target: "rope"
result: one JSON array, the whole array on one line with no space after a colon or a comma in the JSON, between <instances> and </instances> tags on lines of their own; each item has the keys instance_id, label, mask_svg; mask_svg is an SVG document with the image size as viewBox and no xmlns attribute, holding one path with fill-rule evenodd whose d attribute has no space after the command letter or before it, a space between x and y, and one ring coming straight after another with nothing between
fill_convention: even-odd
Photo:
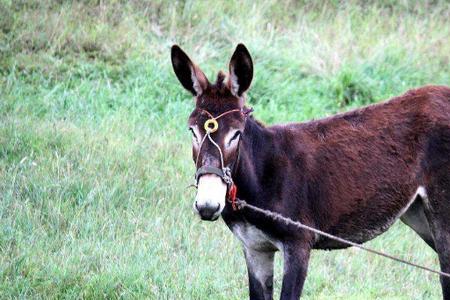
<instances>
[{"instance_id":1,"label":"rope","mask_svg":"<svg viewBox=\"0 0 450 300\"><path fill-rule=\"evenodd\" d=\"M236 198L235 203L239 209L246 207L252 210L260 213L277 221L281 221L288 225L292 225L298 228L310 231L336 241L361 249L373 254L381 256L392 260L401 263L446 277L450 278L450 274L419 265L403 259L369 248L357 243L344 239L309 226L302 223L283 216L280 214L268 210L262 209L247 203L246 201ZM196 161L196 168L198 165L198 160L201 149L207 137L214 146L218 149L220 156L222 170L224 167L223 154L218 144L214 141L210 135L210 132L207 132L201 141ZM233 109L225 112L216 117L215 117L206 110L201 110L204 112L212 119L216 120L230 113L238 111L242 113L242 110L238 109ZM190 186L196 187L196 185L190 185ZM253 110L249 110L250 113Z\"/></svg>"},{"instance_id":2,"label":"rope","mask_svg":"<svg viewBox=\"0 0 450 300\"><path fill-rule=\"evenodd\" d=\"M292 219L285 217L280 214L274 212L259 208L250 204L245 201L240 199L236 199L236 203L238 204L238 208L246 207L252 210L260 213L266 216L271 218L276 221L281 221L288 225L292 225L298 228L305 229L328 238L348 245L353 246L371 253L388 258L395 261L414 267L433 273L439 274L439 275L450 278L450 274L432 269L427 267L416 264L405 260L364 246L342 238L338 237L315 228L309 226L297 221L293 221Z\"/></svg>"},{"instance_id":3,"label":"rope","mask_svg":"<svg viewBox=\"0 0 450 300\"><path fill-rule=\"evenodd\" d=\"M218 149L220 155L221 165L222 171L224 168L224 163L223 154L221 149L217 143L212 139L209 132L207 132L207 134L208 138L213 145Z\"/></svg>"},{"instance_id":4,"label":"rope","mask_svg":"<svg viewBox=\"0 0 450 300\"><path fill-rule=\"evenodd\" d=\"M211 119L215 119L216 120L230 113L235 112L241 112L242 114L242 110L240 109L233 109L225 112L216 117L214 117L211 113L206 110L202 109L202 111L206 113Z\"/></svg>"},{"instance_id":5,"label":"rope","mask_svg":"<svg viewBox=\"0 0 450 300\"><path fill-rule=\"evenodd\" d=\"M198 162L201 150L204 143L204 141L205 141L208 134L209 137L209 133L207 133L207 135L205 135L202 140L200 144L196 159L195 164L196 167L198 167Z\"/></svg>"}]
</instances>

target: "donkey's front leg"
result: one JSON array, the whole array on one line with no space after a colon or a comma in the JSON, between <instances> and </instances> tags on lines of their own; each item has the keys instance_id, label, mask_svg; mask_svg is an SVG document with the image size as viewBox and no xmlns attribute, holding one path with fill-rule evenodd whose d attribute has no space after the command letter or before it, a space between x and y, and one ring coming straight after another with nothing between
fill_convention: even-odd
<instances>
[{"instance_id":1,"label":"donkey's front leg","mask_svg":"<svg viewBox=\"0 0 450 300\"><path fill-rule=\"evenodd\" d=\"M244 251L248 270L249 285L250 299L264 299L262 300L272 299L273 291L273 272L274 252L268 252L258 251L250 248L244 247Z\"/></svg>"},{"instance_id":2,"label":"donkey's front leg","mask_svg":"<svg viewBox=\"0 0 450 300\"><path fill-rule=\"evenodd\" d=\"M299 299L301 294L304 282L306 277L310 253L311 248L309 244L300 243L300 244L294 243L296 244L287 244L283 245L284 259L284 273L282 285L281 296L281 300L292 299Z\"/></svg>"}]
</instances>

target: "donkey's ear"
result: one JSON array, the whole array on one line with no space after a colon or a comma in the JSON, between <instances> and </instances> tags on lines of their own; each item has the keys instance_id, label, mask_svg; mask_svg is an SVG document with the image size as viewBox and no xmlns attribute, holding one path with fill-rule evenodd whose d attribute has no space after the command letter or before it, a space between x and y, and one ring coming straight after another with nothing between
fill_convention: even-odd
<instances>
[{"instance_id":1,"label":"donkey's ear","mask_svg":"<svg viewBox=\"0 0 450 300\"><path fill-rule=\"evenodd\" d=\"M234 53L231 58L229 66L230 76L230 87L232 94L239 97L249 88L253 77L253 63L249 52L246 47L242 44L238 44Z\"/></svg>"},{"instance_id":2,"label":"donkey's ear","mask_svg":"<svg viewBox=\"0 0 450 300\"><path fill-rule=\"evenodd\" d=\"M176 75L179 80L185 89L189 90L194 96L201 95L208 86L208 81L206 77L202 71L195 65L181 48L177 45L173 45L171 49L171 59L173 68Z\"/></svg>"}]
</instances>

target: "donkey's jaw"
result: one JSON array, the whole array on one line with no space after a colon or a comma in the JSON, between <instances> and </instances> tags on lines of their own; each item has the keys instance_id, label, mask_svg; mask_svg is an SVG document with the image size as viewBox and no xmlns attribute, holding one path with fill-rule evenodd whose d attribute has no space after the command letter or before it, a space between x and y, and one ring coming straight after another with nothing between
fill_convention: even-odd
<instances>
[{"instance_id":1,"label":"donkey's jaw","mask_svg":"<svg viewBox=\"0 0 450 300\"><path fill-rule=\"evenodd\" d=\"M225 201L227 189L226 185L221 178L216 175L212 174L205 174L199 178L197 195L193 206L194 210L199 214L202 220L206 220L213 221L217 220L225 206Z\"/></svg>"}]
</instances>

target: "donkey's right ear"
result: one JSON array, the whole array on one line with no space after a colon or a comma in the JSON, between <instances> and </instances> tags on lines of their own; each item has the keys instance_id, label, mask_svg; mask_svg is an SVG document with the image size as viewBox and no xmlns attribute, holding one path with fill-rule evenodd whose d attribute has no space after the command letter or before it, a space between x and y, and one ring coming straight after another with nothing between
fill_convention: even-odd
<instances>
[{"instance_id":1,"label":"donkey's right ear","mask_svg":"<svg viewBox=\"0 0 450 300\"><path fill-rule=\"evenodd\" d=\"M205 91L208 86L208 80L202 71L195 65L181 48L177 45L173 45L171 49L171 59L173 68L176 75L179 80L185 89L189 90L194 96L199 96Z\"/></svg>"}]
</instances>

